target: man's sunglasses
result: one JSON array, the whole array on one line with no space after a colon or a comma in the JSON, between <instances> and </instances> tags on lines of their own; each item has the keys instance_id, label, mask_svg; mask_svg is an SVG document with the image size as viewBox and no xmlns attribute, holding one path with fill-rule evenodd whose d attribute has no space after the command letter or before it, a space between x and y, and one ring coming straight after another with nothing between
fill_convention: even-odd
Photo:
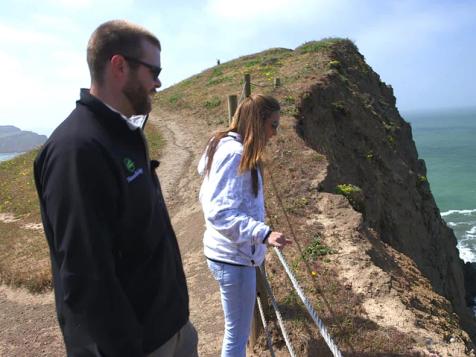
<instances>
[{"instance_id":1,"label":"man's sunglasses","mask_svg":"<svg viewBox=\"0 0 476 357\"><path fill-rule=\"evenodd\" d=\"M142 61L138 59L131 57L123 55L123 56L127 61L132 62L143 65L149 69L152 75L154 80L157 80L161 72L162 68Z\"/></svg>"}]
</instances>

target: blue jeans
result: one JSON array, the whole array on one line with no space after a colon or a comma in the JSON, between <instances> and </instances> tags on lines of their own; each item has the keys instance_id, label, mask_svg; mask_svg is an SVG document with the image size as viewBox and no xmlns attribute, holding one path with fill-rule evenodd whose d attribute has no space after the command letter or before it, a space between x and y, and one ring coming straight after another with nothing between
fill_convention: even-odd
<instances>
[{"instance_id":1,"label":"blue jeans","mask_svg":"<svg viewBox=\"0 0 476 357\"><path fill-rule=\"evenodd\" d=\"M208 266L214 277L218 282L220 286L221 297L225 319L225 331L223 340L221 357L246 357L246 344L249 336L254 307L256 296L256 272L254 267L233 266L228 264L214 262L207 259Z\"/></svg>"}]
</instances>

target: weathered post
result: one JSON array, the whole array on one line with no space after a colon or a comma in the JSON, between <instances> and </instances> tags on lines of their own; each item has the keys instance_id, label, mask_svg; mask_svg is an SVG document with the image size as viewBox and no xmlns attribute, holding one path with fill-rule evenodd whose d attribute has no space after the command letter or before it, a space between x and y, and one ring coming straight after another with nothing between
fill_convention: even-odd
<instances>
[{"instance_id":1,"label":"weathered post","mask_svg":"<svg viewBox=\"0 0 476 357\"><path fill-rule=\"evenodd\" d=\"M263 329L260 313L257 303L255 303L254 313L251 325L250 334L248 342L248 348L250 352L253 350L253 347L256 343L260 334ZM268 297L263 281L263 277L259 267L256 267L256 286L257 294L260 298L261 303L265 316L269 315L269 308ZM263 261L262 269L264 275L265 269L265 264Z\"/></svg>"},{"instance_id":2,"label":"weathered post","mask_svg":"<svg viewBox=\"0 0 476 357\"><path fill-rule=\"evenodd\" d=\"M244 90L245 97L249 97L251 94L251 85L250 74L245 74L244 77L244 81L245 85Z\"/></svg>"},{"instance_id":3,"label":"weathered post","mask_svg":"<svg viewBox=\"0 0 476 357\"><path fill-rule=\"evenodd\" d=\"M237 107L237 96L235 95L229 95L228 98L228 116L229 124L231 124L232 119Z\"/></svg>"}]
</instances>

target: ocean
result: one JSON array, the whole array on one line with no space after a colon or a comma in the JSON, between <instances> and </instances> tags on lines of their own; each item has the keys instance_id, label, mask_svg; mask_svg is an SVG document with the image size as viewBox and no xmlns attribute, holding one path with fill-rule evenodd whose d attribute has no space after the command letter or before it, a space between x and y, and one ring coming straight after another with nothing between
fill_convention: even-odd
<instances>
[{"instance_id":1,"label":"ocean","mask_svg":"<svg viewBox=\"0 0 476 357\"><path fill-rule=\"evenodd\" d=\"M20 153L0 153L0 162L8 160L14 158L16 156L22 154Z\"/></svg>"},{"instance_id":2,"label":"ocean","mask_svg":"<svg viewBox=\"0 0 476 357\"><path fill-rule=\"evenodd\" d=\"M466 262L476 262L476 107L475 109L438 111L430 112L410 112L402 115L412 126L413 137L420 157L425 160L430 187L443 218L449 227L453 229L457 239L461 258Z\"/></svg>"}]
</instances>

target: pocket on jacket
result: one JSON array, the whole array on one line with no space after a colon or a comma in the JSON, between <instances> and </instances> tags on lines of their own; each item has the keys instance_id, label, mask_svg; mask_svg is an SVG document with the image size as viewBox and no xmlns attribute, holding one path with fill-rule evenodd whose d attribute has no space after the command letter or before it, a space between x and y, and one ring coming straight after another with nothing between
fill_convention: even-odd
<instances>
[{"instance_id":1,"label":"pocket on jacket","mask_svg":"<svg viewBox=\"0 0 476 357\"><path fill-rule=\"evenodd\" d=\"M218 263L207 259L207 262L209 269L211 272L213 276L217 281L221 281L223 278L224 264L222 263Z\"/></svg>"}]
</instances>

